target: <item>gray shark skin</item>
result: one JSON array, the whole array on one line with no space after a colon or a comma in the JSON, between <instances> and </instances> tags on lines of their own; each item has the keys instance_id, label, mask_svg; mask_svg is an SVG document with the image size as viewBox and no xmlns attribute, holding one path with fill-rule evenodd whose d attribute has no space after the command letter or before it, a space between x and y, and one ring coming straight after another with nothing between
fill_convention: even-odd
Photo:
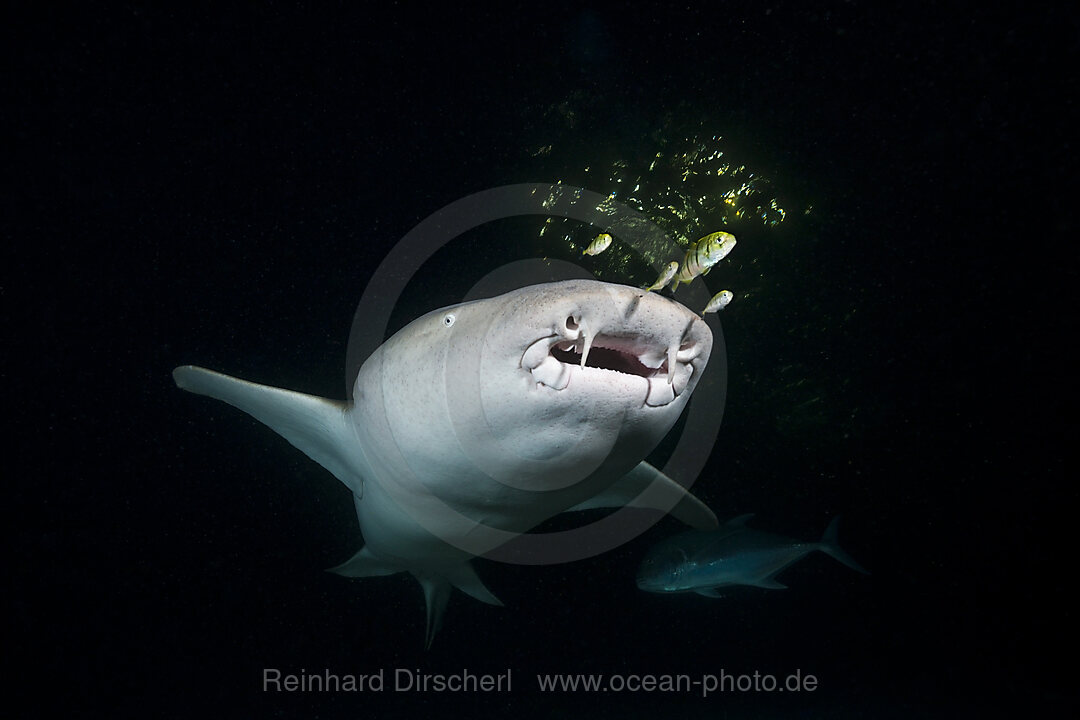
<instances>
[{"instance_id":1,"label":"gray shark skin","mask_svg":"<svg viewBox=\"0 0 1080 720\"><path fill-rule=\"evenodd\" d=\"M180 366L172 373L179 388L227 402L269 426L329 471L351 490L365 545L351 559L331 571L347 577L367 577L409 572L421 583L427 603L426 645L431 646L453 586L489 605L502 604L480 581L469 561L562 512L599 507L644 506L638 495L652 483L655 509L665 509L694 528L716 528L716 516L683 487L642 461L676 422L707 364L712 346L712 333L697 315L675 301L634 288L591 280L573 280L526 287L500 296L439 309L418 318L386 341L363 364L355 381L352 405L252 383L194 366Z\"/></svg>"},{"instance_id":2,"label":"gray shark skin","mask_svg":"<svg viewBox=\"0 0 1080 720\"><path fill-rule=\"evenodd\" d=\"M821 551L860 573L869 574L854 559L839 547L837 535L838 517L831 521L820 542L804 542L749 528L745 524L753 515L741 515L712 531L692 530L681 533L657 544L648 551L638 571L637 584L640 589L650 592L663 593L695 592L706 597L720 597L718 588L741 585L772 589L783 589L787 587L775 580L777 574L812 552Z\"/></svg>"}]
</instances>

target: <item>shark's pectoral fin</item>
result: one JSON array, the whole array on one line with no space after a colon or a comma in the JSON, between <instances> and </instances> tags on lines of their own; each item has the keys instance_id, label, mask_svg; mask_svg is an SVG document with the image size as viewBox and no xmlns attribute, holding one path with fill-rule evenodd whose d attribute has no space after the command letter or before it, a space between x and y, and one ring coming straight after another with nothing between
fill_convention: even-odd
<instances>
[{"instance_id":1,"label":"shark's pectoral fin","mask_svg":"<svg viewBox=\"0 0 1080 720\"><path fill-rule=\"evenodd\" d=\"M767 589L787 589L787 586L777 581L771 577L764 578L754 581L746 581L745 584L756 587Z\"/></svg>"},{"instance_id":2,"label":"shark's pectoral fin","mask_svg":"<svg viewBox=\"0 0 1080 720\"><path fill-rule=\"evenodd\" d=\"M257 384L194 366L181 366L172 371L177 387L191 392L221 400L245 412L268 426L329 471L350 488L354 494L361 496L363 491L359 469L349 459L350 453L359 452L355 433L346 421L346 408L344 404L313 396Z\"/></svg>"},{"instance_id":3,"label":"shark's pectoral fin","mask_svg":"<svg viewBox=\"0 0 1080 720\"><path fill-rule=\"evenodd\" d=\"M717 590L716 588L700 588L694 591L700 595L711 598L721 598L722 596Z\"/></svg>"},{"instance_id":4,"label":"shark's pectoral fin","mask_svg":"<svg viewBox=\"0 0 1080 720\"><path fill-rule=\"evenodd\" d=\"M484 603L502 607L503 603L482 583L471 563L467 562L456 567L443 570L443 574L452 585L468 595Z\"/></svg>"},{"instance_id":5,"label":"shark's pectoral fin","mask_svg":"<svg viewBox=\"0 0 1080 720\"><path fill-rule=\"evenodd\" d=\"M667 512L695 529L708 530L716 529L719 525L716 516L708 507L679 484L646 462L641 462L631 471L599 494L567 510L576 511L600 508L631 507L656 510Z\"/></svg>"},{"instance_id":6,"label":"shark's pectoral fin","mask_svg":"<svg viewBox=\"0 0 1080 720\"><path fill-rule=\"evenodd\" d=\"M385 576L404 572L404 568L398 567L379 559L365 546L346 562L326 571L351 578Z\"/></svg>"}]
</instances>

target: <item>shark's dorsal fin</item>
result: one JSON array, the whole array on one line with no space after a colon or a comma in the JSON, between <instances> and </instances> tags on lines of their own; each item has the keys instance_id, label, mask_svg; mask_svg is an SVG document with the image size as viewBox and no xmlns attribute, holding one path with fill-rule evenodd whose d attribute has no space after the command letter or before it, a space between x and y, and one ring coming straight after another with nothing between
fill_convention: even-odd
<instances>
[{"instance_id":1,"label":"shark's dorsal fin","mask_svg":"<svg viewBox=\"0 0 1080 720\"><path fill-rule=\"evenodd\" d=\"M191 392L221 400L245 412L268 426L329 471L358 496L362 496L363 488L359 469L343 455L342 448L359 448L355 433L346 421L347 406L341 403L305 394L257 384L194 366L181 366L172 371L177 387Z\"/></svg>"},{"instance_id":2,"label":"shark's dorsal fin","mask_svg":"<svg viewBox=\"0 0 1080 720\"><path fill-rule=\"evenodd\" d=\"M365 546L346 562L326 571L346 577L353 578L384 576L404 572L404 568L395 566L378 558Z\"/></svg>"},{"instance_id":3,"label":"shark's dorsal fin","mask_svg":"<svg viewBox=\"0 0 1080 720\"><path fill-rule=\"evenodd\" d=\"M631 507L667 511L675 517L695 529L708 530L716 529L719 525L716 516L708 507L679 484L648 463L642 461L634 469L597 495L569 509L567 512L601 508Z\"/></svg>"}]
</instances>

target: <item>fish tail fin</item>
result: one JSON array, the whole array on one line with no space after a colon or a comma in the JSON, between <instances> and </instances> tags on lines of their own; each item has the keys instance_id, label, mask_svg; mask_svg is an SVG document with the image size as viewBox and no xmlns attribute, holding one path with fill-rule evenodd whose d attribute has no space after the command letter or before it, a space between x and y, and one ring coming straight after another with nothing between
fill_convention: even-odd
<instances>
[{"instance_id":1,"label":"fish tail fin","mask_svg":"<svg viewBox=\"0 0 1080 720\"><path fill-rule=\"evenodd\" d=\"M838 528L839 516L832 519L825 531L819 544L819 548L824 552L848 567L860 573L869 575L869 572L864 568L852 557L840 547L838 539Z\"/></svg>"},{"instance_id":2,"label":"fish tail fin","mask_svg":"<svg viewBox=\"0 0 1080 720\"><path fill-rule=\"evenodd\" d=\"M383 576L409 571L422 587L424 593L426 608L425 649L429 649L437 632L441 627L445 610L454 587L482 602L498 606L503 604L484 585L469 562L438 569L413 570L392 561L383 560L365 546L346 562L327 571L350 578Z\"/></svg>"}]
</instances>

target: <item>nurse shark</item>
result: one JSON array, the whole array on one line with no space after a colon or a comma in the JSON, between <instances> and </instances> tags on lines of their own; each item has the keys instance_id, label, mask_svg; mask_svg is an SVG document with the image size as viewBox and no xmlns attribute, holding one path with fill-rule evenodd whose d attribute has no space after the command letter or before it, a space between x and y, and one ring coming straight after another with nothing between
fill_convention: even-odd
<instances>
[{"instance_id":1,"label":"nurse shark","mask_svg":"<svg viewBox=\"0 0 1080 720\"><path fill-rule=\"evenodd\" d=\"M270 427L344 483L352 493L364 544L351 559L331 571L350 578L412 573L424 590L427 608L426 645L431 646L453 586L486 604L502 604L479 580L469 561L499 547L563 511L630 505L668 511L695 529L715 529L717 517L683 487L643 461L677 420L707 365L712 345L712 332L697 315L675 301L631 287L590 280L571 280L527 287L495 297L442 308L423 315L392 336L361 365L349 404L249 382L195 366L176 367L172 375L180 388L229 403Z\"/></svg>"}]
</instances>

